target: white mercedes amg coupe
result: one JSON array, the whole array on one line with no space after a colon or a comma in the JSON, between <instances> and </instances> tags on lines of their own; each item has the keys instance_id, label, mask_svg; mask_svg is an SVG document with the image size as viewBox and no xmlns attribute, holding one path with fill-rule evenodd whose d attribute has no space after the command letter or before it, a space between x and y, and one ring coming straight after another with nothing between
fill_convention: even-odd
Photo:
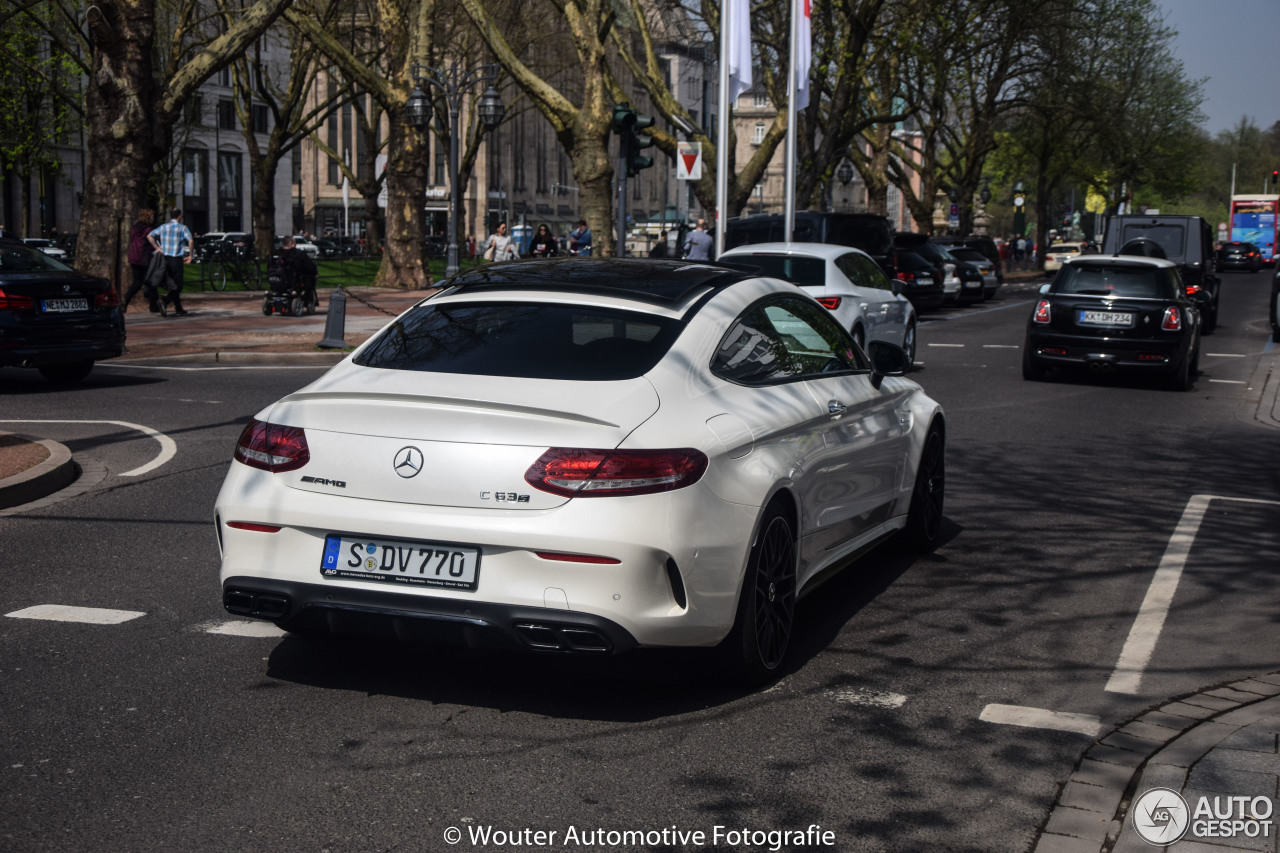
<instances>
[{"instance_id":1,"label":"white mercedes amg coupe","mask_svg":"<svg viewBox=\"0 0 1280 853\"><path fill-rule=\"evenodd\" d=\"M492 264L461 274L392 322L317 381L263 409L245 426L215 507L224 605L233 614L265 619L298 634L380 632L432 642L514 646L547 653L614 654L637 647L719 646L744 679L760 684L777 674L794 628L795 602L832 571L894 534L921 551L936 548L943 528L945 422L940 406L904 375L910 365L902 349L876 340L865 354L821 305L795 285L746 269L677 261L562 259Z\"/></svg>"}]
</instances>

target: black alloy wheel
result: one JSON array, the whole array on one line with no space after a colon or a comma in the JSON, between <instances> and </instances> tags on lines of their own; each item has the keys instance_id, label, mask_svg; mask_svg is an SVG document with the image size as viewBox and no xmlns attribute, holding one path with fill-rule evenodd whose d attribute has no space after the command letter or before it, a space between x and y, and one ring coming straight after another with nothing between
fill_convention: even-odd
<instances>
[{"instance_id":1,"label":"black alloy wheel","mask_svg":"<svg viewBox=\"0 0 1280 853\"><path fill-rule=\"evenodd\" d=\"M936 424L931 426L925 438L918 467L906 525L901 532L908 546L917 553L929 553L937 549L942 537L945 488L945 440L941 429Z\"/></svg>"},{"instance_id":2,"label":"black alloy wheel","mask_svg":"<svg viewBox=\"0 0 1280 853\"><path fill-rule=\"evenodd\" d=\"M735 669L744 682L753 685L766 683L775 676L785 657L793 627L796 596L796 561L795 538L789 518L776 502L767 509L756 543L752 549L739 600L735 625L726 644Z\"/></svg>"}]
</instances>

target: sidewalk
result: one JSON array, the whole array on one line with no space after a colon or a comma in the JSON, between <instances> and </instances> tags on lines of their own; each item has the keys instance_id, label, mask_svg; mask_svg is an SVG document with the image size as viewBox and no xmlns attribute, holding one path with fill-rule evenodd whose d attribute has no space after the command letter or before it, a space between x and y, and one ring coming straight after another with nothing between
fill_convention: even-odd
<instances>
[{"instance_id":1,"label":"sidewalk","mask_svg":"<svg viewBox=\"0 0 1280 853\"><path fill-rule=\"evenodd\" d=\"M1279 671L1211 689L1164 704L1103 737L1087 750L1060 793L1033 853L1130 853L1166 849L1180 853L1224 853L1231 850L1276 851L1280 814L1273 812L1280 782L1280 754L1276 753L1280 730L1280 675ZM1151 789L1168 790L1144 797ZM1174 839L1167 848L1161 841ZM1230 819L1222 817L1230 807Z\"/></svg>"}]
</instances>

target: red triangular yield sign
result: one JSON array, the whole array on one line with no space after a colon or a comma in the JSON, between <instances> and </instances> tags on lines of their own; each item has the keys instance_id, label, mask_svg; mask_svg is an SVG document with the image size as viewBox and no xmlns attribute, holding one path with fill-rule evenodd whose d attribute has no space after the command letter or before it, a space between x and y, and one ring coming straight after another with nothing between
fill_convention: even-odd
<instances>
[{"instance_id":1,"label":"red triangular yield sign","mask_svg":"<svg viewBox=\"0 0 1280 853\"><path fill-rule=\"evenodd\" d=\"M700 157L700 153L696 152L691 153L687 152L681 152L681 156L684 162L686 173L692 173Z\"/></svg>"}]
</instances>

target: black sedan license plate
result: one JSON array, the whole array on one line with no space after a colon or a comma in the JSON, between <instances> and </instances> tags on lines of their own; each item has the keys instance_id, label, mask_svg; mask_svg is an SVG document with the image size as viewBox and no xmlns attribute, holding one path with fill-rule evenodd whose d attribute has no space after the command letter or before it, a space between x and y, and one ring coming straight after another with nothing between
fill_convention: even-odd
<instances>
[{"instance_id":1,"label":"black sedan license plate","mask_svg":"<svg viewBox=\"0 0 1280 853\"><path fill-rule=\"evenodd\" d=\"M1078 316L1078 324L1085 325L1115 327L1125 327L1132 326L1134 314L1125 312L1098 311L1080 310Z\"/></svg>"},{"instance_id":2,"label":"black sedan license plate","mask_svg":"<svg viewBox=\"0 0 1280 853\"><path fill-rule=\"evenodd\" d=\"M470 591L477 589L480 549L450 544L394 540L346 535L331 534L326 537L321 569L322 576Z\"/></svg>"},{"instance_id":3,"label":"black sedan license plate","mask_svg":"<svg viewBox=\"0 0 1280 853\"><path fill-rule=\"evenodd\" d=\"M42 301L42 310L47 313L54 313L88 311L88 301L84 298L62 298L60 299L47 299Z\"/></svg>"}]
</instances>

